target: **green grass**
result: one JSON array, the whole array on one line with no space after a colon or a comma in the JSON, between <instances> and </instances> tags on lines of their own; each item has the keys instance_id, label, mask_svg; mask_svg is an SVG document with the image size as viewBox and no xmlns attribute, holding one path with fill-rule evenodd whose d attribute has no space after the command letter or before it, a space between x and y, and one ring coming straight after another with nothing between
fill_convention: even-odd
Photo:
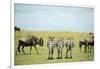
<instances>
[{"instance_id":1,"label":"green grass","mask_svg":"<svg viewBox=\"0 0 100 69\"><path fill-rule=\"evenodd\" d=\"M31 54L32 52L31 56L29 53L30 53L30 49L29 47L25 47L24 50L26 54L27 55L23 55L23 54L22 52L17 55L14 53L15 57L14 56L15 65L21 65L36 64L40 64L55 63L70 62L78 62L82 61L80 62L85 61L93 61L94 59L94 51L91 52L93 53L80 53L79 49L79 45L78 44L79 40L83 39L87 37L92 37L87 34L89 33L75 32L37 32L25 31L21 31L19 32L15 32L15 44L14 51L16 51L18 44L18 40L21 38L28 38L33 35L35 36L42 37L44 41L44 45L45 46L41 47L37 45L37 49L38 49L39 54L38 56L34 47L32 47L32 51ZM47 45L47 41L49 36L54 36L58 39L59 37L63 37L65 41L65 38L66 40L68 36L72 36L74 38L75 42L75 47L74 47L72 52L73 56L73 58L71 60L67 59L64 58L65 56L66 49L64 45L63 52L62 56L64 57L60 60L56 59L57 57L57 50L58 49L54 48L54 58L53 60L49 60L47 59L48 57L48 49L46 43ZM83 50L85 48L82 48L82 52Z\"/></svg>"}]
</instances>

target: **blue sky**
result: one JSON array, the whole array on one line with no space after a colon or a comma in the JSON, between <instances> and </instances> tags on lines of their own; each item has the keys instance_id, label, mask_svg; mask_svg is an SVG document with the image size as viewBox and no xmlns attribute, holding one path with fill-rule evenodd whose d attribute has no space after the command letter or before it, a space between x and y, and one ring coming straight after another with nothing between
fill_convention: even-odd
<instances>
[{"instance_id":1,"label":"blue sky","mask_svg":"<svg viewBox=\"0 0 100 69\"><path fill-rule=\"evenodd\" d=\"M93 8L77 7L61 6L52 6L40 5L24 4L15 4L14 12L15 14L15 26L17 26L21 28L26 30L39 31L60 31L58 32L62 31L61 32L63 31L64 32L68 31L73 32L94 32L94 10Z\"/></svg>"}]
</instances>

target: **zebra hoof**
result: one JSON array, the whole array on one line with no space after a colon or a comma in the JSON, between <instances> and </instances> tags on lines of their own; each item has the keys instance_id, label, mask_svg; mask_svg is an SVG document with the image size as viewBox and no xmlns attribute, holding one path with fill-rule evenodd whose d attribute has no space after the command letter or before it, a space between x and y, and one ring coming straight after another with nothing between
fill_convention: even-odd
<instances>
[{"instance_id":1,"label":"zebra hoof","mask_svg":"<svg viewBox=\"0 0 100 69\"><path fill-rule=\"evenodd\" d=\"M72 59L72 57L69 58Z\"/></svg>"},{"instance_id":2,"label":"zebra hoof","mask_svg":"<svg viewBox=\"0 0 100 69\"><path fill-rule=\"evenodd\" d=\"M47 58L51 60L54 58Z\"/></svg>"},{"instance_id":3,"label":"zebra hoof","mask_svg":"<svg viewBox=\"0 0 100 69\"><path fill-rule=\"evenodd\" d=\"M57 57L56 59L62 59L58 57Z\"/></svg>"},{"instance_id":4,"label":"zebra hoof","mask_svg":"<svg viewBox=\"0 0 100 69\"><path fill-rule=\"evenodd\" d=\"M48 59L50 59L49 57Z\"/></svg>"},{"instance_id":5,"label":"zebra hoof","mask_svg":"<svg viewBox=\"0 0 100 69\"><path fill-rule=\"evenodd\" d=\"M68 59L70 58L66 56L65 58Z\"/></svg>"}]
</instances>

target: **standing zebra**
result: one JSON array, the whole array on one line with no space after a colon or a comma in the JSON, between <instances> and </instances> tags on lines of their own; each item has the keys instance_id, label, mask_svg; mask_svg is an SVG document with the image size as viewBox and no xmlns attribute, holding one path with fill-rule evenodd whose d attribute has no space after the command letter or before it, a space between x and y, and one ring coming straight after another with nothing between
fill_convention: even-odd
<instances>
[{"instance_id":1,"label":"standing zebra","mask_svg":"<svg viewBox=\"0 0 100 69\"><path fill-rule=\"evenodd\" d=\"M58 56L57 59L62 59L62 50L64 46L64 42L63 39L59 39L61 40L58 40L57 45Z\"/></svg>"},{"instance_id":2,"label":"standing zebra","mask_svg":"<svg viewBox=\"0 0 100 69\"><path fill-rule=\"evenodd\" d=\"M57 44L57 41L53 39L56 37L49 37L49 40L47 42L47 46L49 50L49 54L48 59L53 59L54 48Z\"/></svg>"},{"instance_id":3,"label":"standing zebra","mask_svg":"<svg viewBox=\"0 0 100 69\"><path fill-rule=\"evenodd\" d=\"M72 37L68 37L68 38L65 43L66 49L66 54L65 58L69 58L72 59L72 49L74 45L74 39L73 41Z\"/></svg>"}]
</instances>

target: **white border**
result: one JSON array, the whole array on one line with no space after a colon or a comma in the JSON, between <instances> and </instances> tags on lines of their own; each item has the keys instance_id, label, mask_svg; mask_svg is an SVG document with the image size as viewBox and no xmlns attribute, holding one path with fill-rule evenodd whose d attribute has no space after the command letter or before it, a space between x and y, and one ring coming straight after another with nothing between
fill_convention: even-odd
<instances>
[{"instance_id":1,"label":"white border","mask_svg":"<svg viewBox=\"0 0 100 69\"><path fill-rule=\"evenodd\" d=\"M20 3L29 4L33 4L48 5L52 5L65 6L69 6L82 7L86 7L95 8L95 5L94 4L89 2L89 0L85 1L87 0L81 1L75 1L77 0L73 1L69 0L71 1L67 0L69 1L62 0L64 1L57 0L53 1L49 0L42 0L44 1L39 0L33 1L35 0L13 0L15 1L12 0L11 3L11 61L10 65L11 63L11 68L14 69L23 69L21 68L28 69L34 69L32 68L37 69L48 69L46 68L52 69L50 68L57 69L55 68L61 69L63 66L64 69L69 68L67 69L72 68L74 69L75 67L75 69L78 68L86 66L87 67L95 64L93 63L95 62L77 62L65 63L51 64L46 64L32 65L28 65L14 66L14 36L13 38L14 34L14 3Z\"/></svg>"}]
</instances>

